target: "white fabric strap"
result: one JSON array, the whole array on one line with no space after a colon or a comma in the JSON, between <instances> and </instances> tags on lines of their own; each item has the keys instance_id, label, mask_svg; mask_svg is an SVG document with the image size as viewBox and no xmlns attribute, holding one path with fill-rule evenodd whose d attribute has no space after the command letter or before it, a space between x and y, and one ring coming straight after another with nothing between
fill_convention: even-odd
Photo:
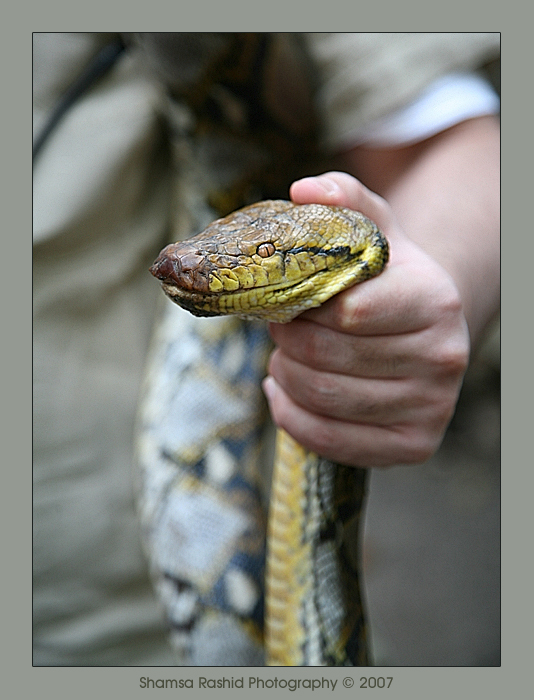
<instances>
[{"instance_id":1,"label":"white fabric strap","mask_svg":"<svg viewBox=\"0 0 534 700\"><path fill-rule=\"evenodd\" d=\"M475 73L455 73L436 79L416 101L383 119L347 134L343 140L345 145L355 146L360 145L383 147L405 146L428 138L462 121L481 116L499 113L500 100L492 86L487 80Z\"/></svg>"}]
</instances>

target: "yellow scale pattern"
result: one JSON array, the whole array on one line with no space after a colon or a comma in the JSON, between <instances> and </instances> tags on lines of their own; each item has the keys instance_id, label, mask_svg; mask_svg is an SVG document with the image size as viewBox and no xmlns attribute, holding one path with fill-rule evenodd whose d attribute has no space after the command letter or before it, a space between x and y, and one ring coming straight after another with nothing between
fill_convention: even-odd
<instances>
[{"instance_id":1,"label":"yellow scale pattern","mask_svg":"<svg viewBox=\"0 0 534 700\"><path fill-rule=\"evenodd\" d=\"M266 587L266 637L267 665L282 666L302 666L306 641L306 626L302 618L306 614L301 601L309 599L312 593L313 573L312 539L306 536L304 524L310 523L305 514L309 499L306 487L308 481L303 471L308 453L284 431L278 430L277 441L269 517Z\"/></svg>"}]
</instances>

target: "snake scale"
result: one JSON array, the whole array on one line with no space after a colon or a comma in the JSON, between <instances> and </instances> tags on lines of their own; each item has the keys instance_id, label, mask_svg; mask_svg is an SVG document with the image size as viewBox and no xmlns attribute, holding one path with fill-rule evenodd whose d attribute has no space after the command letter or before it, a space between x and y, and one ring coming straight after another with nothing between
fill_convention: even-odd
<instances>
[{"instance_id":1,"label":"snake scale","mask_svg":"<svg viewBox=\"0 0 534 700\"><path fill-rule=\"evenodd\" d=\"M161 281L163 291L174 302L196 316L232 316L255 321L289 322L305 309L316 307L342 290L380 273L388 260L388 243L375 224L360 213L344 208L313 204L298 205L282 200L267 200L248 206L212 223L200 234L162 249L150 272ZM365 488L365 470L332 463L304 449L282 430L278 430L275 461L268 517L265 625L266 664L283 666L314 665L333 666L369 664L357 564L352 559L346 540L356 537ZM261 641L263 611L256 606L250 620L241 609L242 625ZM198 470L194 488L197 495L210 487ZM187 586L177 574L166 574L177 590L184 592ZM183 480L181 499L191 483L188 474ZM199 584L198 589L205 588L204 600L212 599L207 585ZM174 608L185 607L185 593ZM181 632L185 634L191 630L182 624ZM247 598L245 586L241 603ZM239 614L240 600L235 605Z\"/></svg>"}]
</instances>

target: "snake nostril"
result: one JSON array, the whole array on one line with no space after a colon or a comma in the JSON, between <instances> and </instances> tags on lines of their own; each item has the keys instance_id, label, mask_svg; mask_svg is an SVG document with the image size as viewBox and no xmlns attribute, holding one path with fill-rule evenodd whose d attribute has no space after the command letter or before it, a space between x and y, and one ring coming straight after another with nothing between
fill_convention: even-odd
<instances>
[{"instance_id":1,"label":"snake nostril","mask_svg":"<svg viewBox=\"0 0 534 700\"><path fill-rule=\"evenodd\" d=\"M167 257L161 257L156 260L149 270L153 276L161 280L173 278L175 274L175 268L173 262Z\"/></svg>"}]
</instances>

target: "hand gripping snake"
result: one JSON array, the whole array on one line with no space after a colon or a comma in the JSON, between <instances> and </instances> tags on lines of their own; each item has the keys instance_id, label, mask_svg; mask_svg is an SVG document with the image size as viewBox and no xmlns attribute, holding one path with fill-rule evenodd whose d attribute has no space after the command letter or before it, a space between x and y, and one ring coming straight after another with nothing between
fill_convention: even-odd
<instances>
[{"instance_id":1,"label":"hand gripping snake","mask_svg":"<svg viewBox=\"0 0 534 700\"><path fill-rule=\"evenodd\" d=\"M150 272L161 281L164 293L174 302L196 316L234 315L248 319L288 323L305 309L316 307L340 291L380 273L388 261L388 243L375 224L363 215L350 209L315 204L297 205L280 199L252 204L210 224L201 234L162 249ZM352 559L346 539L355 537L364 497L366 470L332 463L303 448L284 431L279 428L268 518L265 629L266 664L288 666L319 666L368 665L366 634L356 563Z\"/></svg>"}]
</instances>

